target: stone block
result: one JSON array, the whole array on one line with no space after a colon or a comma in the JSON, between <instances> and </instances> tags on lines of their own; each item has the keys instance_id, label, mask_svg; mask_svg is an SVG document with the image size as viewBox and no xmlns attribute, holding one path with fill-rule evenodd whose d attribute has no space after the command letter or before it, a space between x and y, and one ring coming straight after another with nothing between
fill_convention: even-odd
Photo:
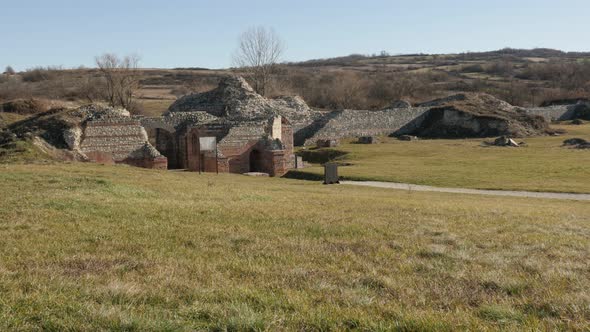
<instances>
[{"instance_id":1,"label":"stone block","mask_svg":"<svg viewBox=\"0 0 590 332\"><path fill-rule=\"evenodd\" d=\"M338 184L339 182L338 169L338 164L334 163L326 163L324 166L324 184Z\"/></svg>"}]
</instances>

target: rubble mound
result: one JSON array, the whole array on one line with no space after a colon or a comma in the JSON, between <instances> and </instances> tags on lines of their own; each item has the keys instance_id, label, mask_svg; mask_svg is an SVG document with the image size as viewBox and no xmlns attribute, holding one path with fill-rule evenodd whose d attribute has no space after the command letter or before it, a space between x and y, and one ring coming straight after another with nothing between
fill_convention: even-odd
<instances>
[{"instance_id":1,"label":"rubble mound","mask_svg":"<svg viewBox=\"0 0 590 332\"><path fill-rule=\"evenodd\" d=\"M59 149L64 149L69 147L64 137L64 133L85 121L87 117L86 113L77 110L57 108L41 113L35 115L22 121L9 125L6 129L12 133L18 139L29 139L35 137L40 137L49 144Z\"/></svg>"},{"instance_id":2,"label":"rubble mound","mask_svg":"<svg viewBox=\"0 0 590 332\"><path fill-rule=\"evenodd\" d=\"M586 141L585 139L579 138L572 138L564 141L563 144L565 146L575 146L581 144L589 144L590 142Z\"/></svg>"},{"instance_id":3,"label":"rubble mound","mask_svg":"<svg viewBox=\"0 0 590 332\"><path fill-rule=\"evenodd\" d=\"M281 115L289 121L297 131L311 124L317 116L316 112L311 109L300 96L280 96L273 99L268 99L256 93L243 77L235 76L227 76L222 80L217 88L207 92L191 94L180 98L171 105L166 115L171 116L181 113L205 113L215 117L226 118L237 121L265 119L275 115Z\"/></svg>"},{"instance_id":4,"label":"rubble mound","mask_svg":"<svg viewBox=\"0 0 590 332\"><path fill-rule=\"evenodd\" d=\"M296 124L307 124L311 123L313 114L314 111L310 108L302 98L298 96L280 96L270 100L277 109L280 114L288 119L291 123Z\"/></svg>"},{"instance_id":5,"label":"rubble mound","mask_svg":"<svg viewBox=\"0 0 590 332\"><path fill-rule=\"evenodd\" d=\"M218 117L227 117L235 119L256 119L270 116L277 113L275 105L271 102L254 91L244 78L236 76L226 76L220 83L218 87L211 91L183 96L171 105L168 112L172 113L177 112L193 112L202 111Z\"/></svg>"},{"instance_id":6,"label":"rubble mound","mask_svg":"<svg viewBox=\"0 0 590 332\"><path fill-rule=\"evenodd\" d=\"M518 147L522 145L524 145L524 143L518 143L513 139L509 137L503 136L500 137L494 140L495 141L489 145L491 145L505 147Z\"/></svg>"},{"instance_id":7,"label":"rubble mound","mask_svg":"<svg viewBox=\"0 0 590 332\"><path fill-rule=\"evenodd\" d=\"M563 146L576 148L579 149L590 149L590 142L584 139L580 138L570 138L572 139L568 139L563 142Z\"/></svg>"},{"instance_id":8,"label":"rubble mound","mask_svg":"<svg viewBox=\"0 0 590 332\"><path fill-rule=\"evenodd\" d=\"M524 110L507 103L490 95L479 93L463 93L421 104L421 107L432 107L411 125L411 129L403 133L421 137L448 138L485 137L503 136L520 137L546 134L548 130L548 123L543 117L529 114Z\"/></svg>"}]
</instances>

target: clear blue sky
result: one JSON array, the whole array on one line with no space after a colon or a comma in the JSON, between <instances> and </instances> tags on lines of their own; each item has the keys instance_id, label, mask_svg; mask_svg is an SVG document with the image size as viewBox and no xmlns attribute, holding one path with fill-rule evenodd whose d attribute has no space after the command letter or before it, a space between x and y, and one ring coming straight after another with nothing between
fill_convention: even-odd
<instances>
[{"instance_id":1,"label":"clear blue sky","mask_svg":"<svg viewBox=\"0 0 590 332\"><path fill-rule=\"evenodd\" d=\"M364 0L315 0L270 1L242 0L192 0L115 0L0 0L0 69L9 64L20 70L40 65L93 66L94 56L107 52L120 54L137 53L142 56L142 67L202 67L217 68L228 67L240 33L251 26L260 25L274 28L287 44L285 60L294 61L359 53L368 54L385 50L391 53L446 53L491 50L506 47L524 48L545 47L574 51L590 51L590 1L586 0Z\"/></svg>"}]
</instances>

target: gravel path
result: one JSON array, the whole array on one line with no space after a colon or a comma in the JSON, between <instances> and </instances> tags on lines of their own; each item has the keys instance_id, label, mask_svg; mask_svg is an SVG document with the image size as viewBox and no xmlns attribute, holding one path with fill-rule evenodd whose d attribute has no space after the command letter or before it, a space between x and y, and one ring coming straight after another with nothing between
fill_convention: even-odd
<instances>
[{"instance_id":1,"label":"gravel path","mask_svg":"<svg viewBox=\"0 0 590 332\"><path fill-rule=\"evenodd\" d=\"M555 199L571 200L590 201L590 194L557 193L543 192L515 191L493 190L480 190L476 189L454 188L435 187L402 183L381 182L371 181L342 181L339 183L346 185L364 186L373 187L395 189L402 190L439 192L451 193L470 194L485 195L538 198Z\"/></svg>"}]
</instances>

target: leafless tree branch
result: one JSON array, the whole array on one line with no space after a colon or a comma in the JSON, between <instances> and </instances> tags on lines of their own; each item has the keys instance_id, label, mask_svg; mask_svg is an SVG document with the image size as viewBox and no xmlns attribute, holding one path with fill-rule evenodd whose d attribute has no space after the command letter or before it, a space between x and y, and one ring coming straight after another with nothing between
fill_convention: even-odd
<instances>
[{"instance_id":1,"label":"leafless tree branch","mask_svg":"<svg viewBox=\"0 0 590 332\"><path fill-rule=\"evenodd\" d=\"M233 60L235 66L245 69L249 72L253 81L254 89L263 96L268 92L271 76L274 72L284 52L285 48L284 44L274 30L259 26L251 28L244 32L240 37L238 47L234 55Z\"/></svg>"},{"instance_id":2,"label":"leafless tree branch","mask_svg":"<svg viewBox=\"0 0 590 332\"><path fill-rule=\"evenodd\" d=\"M108 53L96 58L96 63L99 70L106 83L106 87L105 96L109 104L114 107L119 106L130 109L133 103L133 92L138 88L139 82L139 71L138 69L140 57L136 55L130 55L120 58L117 55Z\"/></svg>"}]
</instances>

